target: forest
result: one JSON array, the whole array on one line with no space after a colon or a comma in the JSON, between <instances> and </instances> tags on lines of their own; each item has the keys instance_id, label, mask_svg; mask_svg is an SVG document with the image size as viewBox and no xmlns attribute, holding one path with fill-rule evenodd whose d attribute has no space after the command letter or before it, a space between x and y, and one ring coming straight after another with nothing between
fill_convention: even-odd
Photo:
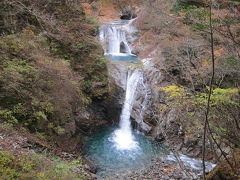
<instances>
[{"instance_id":1,"label":"forest","mask_svg":"<svg viewBox=\"0 0 240 180\"><path fill-rule=\"evenodd\" d=\"M181 179L236 180L240 178L240 0L65 0L1 0L0 5L0 179L7 180L16 179L69 180L74 179L124 180Z\"/></svg>"}]
</instances>

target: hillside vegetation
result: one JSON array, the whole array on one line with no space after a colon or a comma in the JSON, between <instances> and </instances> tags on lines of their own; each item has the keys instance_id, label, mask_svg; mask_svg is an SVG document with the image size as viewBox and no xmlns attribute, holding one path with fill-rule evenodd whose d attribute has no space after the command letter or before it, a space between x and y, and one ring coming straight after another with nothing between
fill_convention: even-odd
<instances>
[{"instance_id":1,"label":"hillside vegetation","mask_svg":"<svg viewBox=\"0 0 240 180\"><path fill-rule=\"evenodd\" d=\"M14 124L20 123L24 126L29 128L33 132L40 132L64 134L64 130L63 126L67 123L73 122L77 115L86 111L88 106L95 101L100 101L105 99L107 95L107 77L105 61L102 50L100 46L95 39L97 32L97 24L86 18L79 2L57 1L16 1L3 1L0 5L1 11L0 18L1 22L0 31L0 49L1 53L0 70L0 116L2 121Z\"/></svg>"},{"instance_id":2,"label":"hillside vegetation","mask_svg":"<svg viewBox=\"0 0 240 180\"><path fill-rule=\"evenodd\" d=\"M240 48L240 6L239 1L232 0L220 1L171 0L167 1L163 0L155 0L143 2L145 8L138 20L138 27L141 31L141 39L139 43L141 47L140 56L152 58L155 63L154 67L161 71L162 78L166 81L158 83L158 95L155 100L153 106L154 107L148 121L159 131L164 133L156 135L152 132L156 139L160 141L165 140L173 147L191 155L202 157L203 137L204 122L206 117L206 109L210 83L212 75L212 54L214 55L215 61L215 75L212 84L212 90L209 115L209 124L207 128L207 159L222 159L231 172L231 178L236 178L239 174L239 157L232 158L230 154L237 154L240 144L239 114L240 110L239 97L240 99L239 87L240 73L240 58L239 54ZM213 52L211 52L211 40L213 40ZM173 119L172 122L167 123L166 119ZM213 39L211 39L211 27L213 31ZM220 179L228 179L223 175ZM212 26L210 24L210 14Z\"/></svg>"},{"instance_id":3,"label":"hillside vegetation","mask_svg":"<svg viewBox=\"0 0 240 180\"><path fill-rule=\"evenodd\" d=\"M96 20L86 16L81 5L81 1L57 0L36 1L26 0L4 0L0 2L0 124L1 127L11 127L10 129L20 129L25 128L44 144L49 144L47 150L51 152L67 151L71 153L79 154L84 135L91 129L86 129L89 125L90 121L97 119L105 120L104 110L98 110L100 115L96 115L94 107L104 103L108 95L106 62L103 56L103 51L96 39L98 31L98 26ZM1 141L0 164L1 168L0 177L4 179L15 179L19 177L23 179L31 177L42 179L81 179L82 175L74 174L71 169L76 169L78 162L62 162L62 160L54 162L38 155L33 160L31 155L24 155L10 144L5 144ZM5 140L8 137L1 131L0 134ZM12 132L8 129L5 134ZM98 125L94 122L92 126ZM10 151L5 153L4 149Z\"/></svg>"}]
</instances>

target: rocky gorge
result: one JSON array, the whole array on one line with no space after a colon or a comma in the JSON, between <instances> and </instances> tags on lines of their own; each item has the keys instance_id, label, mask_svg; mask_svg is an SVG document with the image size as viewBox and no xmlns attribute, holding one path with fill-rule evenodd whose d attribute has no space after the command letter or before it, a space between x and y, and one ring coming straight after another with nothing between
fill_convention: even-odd
<instances>
[{"instance_id":1,"label":"rocky gorge","mask_svg":"<svg viewBox=\"0 0 240 180\"><path fill-rule=\"evenodd\" d=\"M239 81L240 77L239 50L239 3L235 0L218 1L164 0L53 0L48 1L4 0L0 5L0 155L0 179L107 179L111 180L122 179L204 179L215 180L239 178L239 142L240 133L239 124Z\"/></svg>"},{"instance_id":2,"label":"rocky gorge","mask_svg":"<svg viewBox=\"0 0 240 180\"><path fill-rule=\"evenodd\" d=\"M188 115L196 111L197 106L189 102L189 104L181 103L186 107L179 106L177 101L182 98L182 92L187 94L193 90L198 91L207 83L203 78L201 64L197 64L194 60L209 57L206 45L207 41L203 39L200 34L192 31L190 27L186 27L179 17L178 21L171 12L169 7L170 3L162 2L162 7L159 6L160 1L145 3L141 3L132 1L126 4L125 9L120 4L120 17L125 20L128 19L129 24L123 28L126 34L126 38L119 45L120 53L128 53L138 56L139 61L127 62L132 59L108 57L109 83L110 88L111 106L109 110L112 124L118 124L119 120L121 107L124 105L124 94L126 91L127 75L136 69L140 69L142 75L135 94L135 99L132 105L132 109L130 117L132 126L137 132L142 133L149 137L155 141L162 143L174 152L185 154L193 158L200 158L202 154L202 132L200 131L202 124L198 119L194 120ZM217 152L212 151L214 146L212 140L207 141L207 159L216 162L215 158L221 154L221 150ZM101 15L100 20L103 19L104 26L108 26L112 22L116 23L117 17L116 8L111 15L111 19L105 18L109 15ZM151 22L148 12L151 13L150 17L158 19L159 22L152 20L156 23L160 23L158 27ZM170 95L177 99L169 100L169 92L174 91L179 95ZM190 65L183 62L178 58L189 58ZM120 176L118 178L127 179L131 179L132 175ZM155 11L162 14L158 17L154 16ZM195 176L186 178L198 179L199 177ZM125 43L129 43L129 48L124 47ZM100 40L104 33L100 30ZM185 89L173 89L183 86ZM135 179L140 177L137 171ZM197 40L200 44L196 46L194 45ZM106 42L102 45L105 47L109 45ZM162 179L165 177L154 177L157 179ZM147 173L145 178L152 176ZM229 148L224 150L229 152ZM180 160L182 155L178 155ZM170 102L175 100L177 103ZM182 177L174 177L178 179ZM196 74L196 67L198 69Z\"/></svg>"},{"instance_id":3,"label":"rocky gorge","mask_svg":"<svg viewBox=\"0 0 240 180\"><path fill-rule=\"evenodd\" d=\"M182 146L181 141L181 137L184 133L181 133L181 128L178 121L178 115L172 110L166 113L164 117L159 116L162 121L158 119L153 122L153 110L155 104L164 104L164 93L159 93L159 85L167 85L169 81L165 80L164 74L157 69L152 58L146 58L138 60L134 52L132 45L138 39L133 35L137 33L137 28L133 26L136 19L119 21L114 21L100 26L100 33L99 37L105 50L105 54L108 59L109 82L111 102L111 107L107 110L110 112L109 115L113 124L117 124L120 122L120 130L123 123L127 123L125 119L122 123L122 117L128 114L126 118L131 121L132 127L136 131L152 137L153 140L161 142L167 141L170 145L173 140L178 146L178 151L180 150L179 146ZM128 78L137 71L141 74L135 80L137 86L133 86L136 91L129 95L133 98L131 102L124 102L128 95ZM96 148L93 142L89 147L94 146L94 149L101 148L102 145L104 149L112 148L105 142L112 143L112 135L103 135L107 137L101 144L99 139ZM156 172L148 171L145 172L145 178L165 178L160 174L156 176L157 168L156 164L164 164L164 161L157 163L153 160L150 164L156 168ZM105 174L98 177L101 179L131 179L132 175L128 173L124 175L112 175ZM173 159L166 160L169 164L168 168L172 169L174 167L180 171L181 167L172 161L176 158L174 156ZM111 164L112 162L110 155L105 155L105 153L113 153L105 150L97 155L107 159ZM89 155L88 157L100 164L103 161L93 155ZM200 171L195 172L192 178L185 174L185 177L181 177L181 173L174 178L190 178L197 179L196 172ZM190 168L191 164L194 160L188 159L189 163L183 158L183 162ZM135 178L141 178L142 171L137 171L135 174ZM126 113L124 109L127 103L131 108ZM201 162L196 160L196 166L200 166ZM169 133L167 137L171 137L171 139L165 139L167 133ZM210 165L208 170L210 170L213 165ZM127 142L127 136L123 141ZM130 143L126 147L131 148ZM98 154L95 149L93 153ZM120 148L126 145L121 144ZM120 114L122 107L123 107L122 113ZM103 164L99 167L100 168L105 165ZM180 139L176 142L176 138ZM129 157L126 153L125 157ZM117 158L118 154L114 157ZM169 176L172 176L170 172ZM170 178L167 175L166 178ZM150 122L147 121L148 118ZM113 167L116 166L112 164Z\"/></svg>"}]
</instances>

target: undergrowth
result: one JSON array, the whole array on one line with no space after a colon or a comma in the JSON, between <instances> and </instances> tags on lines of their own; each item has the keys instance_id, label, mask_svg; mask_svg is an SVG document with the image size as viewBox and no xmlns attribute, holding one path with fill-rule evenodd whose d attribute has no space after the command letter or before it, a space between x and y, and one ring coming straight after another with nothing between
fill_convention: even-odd
<instances>
[{"instance_id":1,"label":"undergrowth","mask_svg":"<svg viewBox=\"0 0 240 180\"><path fill-rule=\"evenodd\" d=\"M82 166L81 159L75 160L68 162L52 156L52 159L47 158L45 155L31 154L27 154L17 155L10 152L0 151L0 179L5 180L13 180L17 179L21 180L28 179L51 180L83 180L87 178L82 174L80 170Z\"/></svg>"}]
</instances>

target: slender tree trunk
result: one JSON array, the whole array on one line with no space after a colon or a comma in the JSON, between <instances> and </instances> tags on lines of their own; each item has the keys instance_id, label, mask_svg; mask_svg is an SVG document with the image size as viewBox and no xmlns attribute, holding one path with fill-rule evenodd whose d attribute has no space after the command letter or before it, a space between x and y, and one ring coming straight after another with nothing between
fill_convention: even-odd
<instances>
[{"instance_id":1,"label":"slender tree trunk","mask_svg":"<svg viewBox=\"0 0 240 180\"><path fill-rule=\"evenodd\" d=\"M205 180L206 178L206 168L205 163L206 145L206 141L207 131L209 120L210 104L211 100L211 96L213 88L213 84L215 73L215 62L214 45L213 35L212 18L212 2L210 1L209 11L210 13L209 17L210 33L211 48L212 70L212 74L210 82L210 87L208 95L208 99L207 104L205 118L204 127L203 144L202 160L203 170L203 179Z\"/></svg>"}]
</instances>

